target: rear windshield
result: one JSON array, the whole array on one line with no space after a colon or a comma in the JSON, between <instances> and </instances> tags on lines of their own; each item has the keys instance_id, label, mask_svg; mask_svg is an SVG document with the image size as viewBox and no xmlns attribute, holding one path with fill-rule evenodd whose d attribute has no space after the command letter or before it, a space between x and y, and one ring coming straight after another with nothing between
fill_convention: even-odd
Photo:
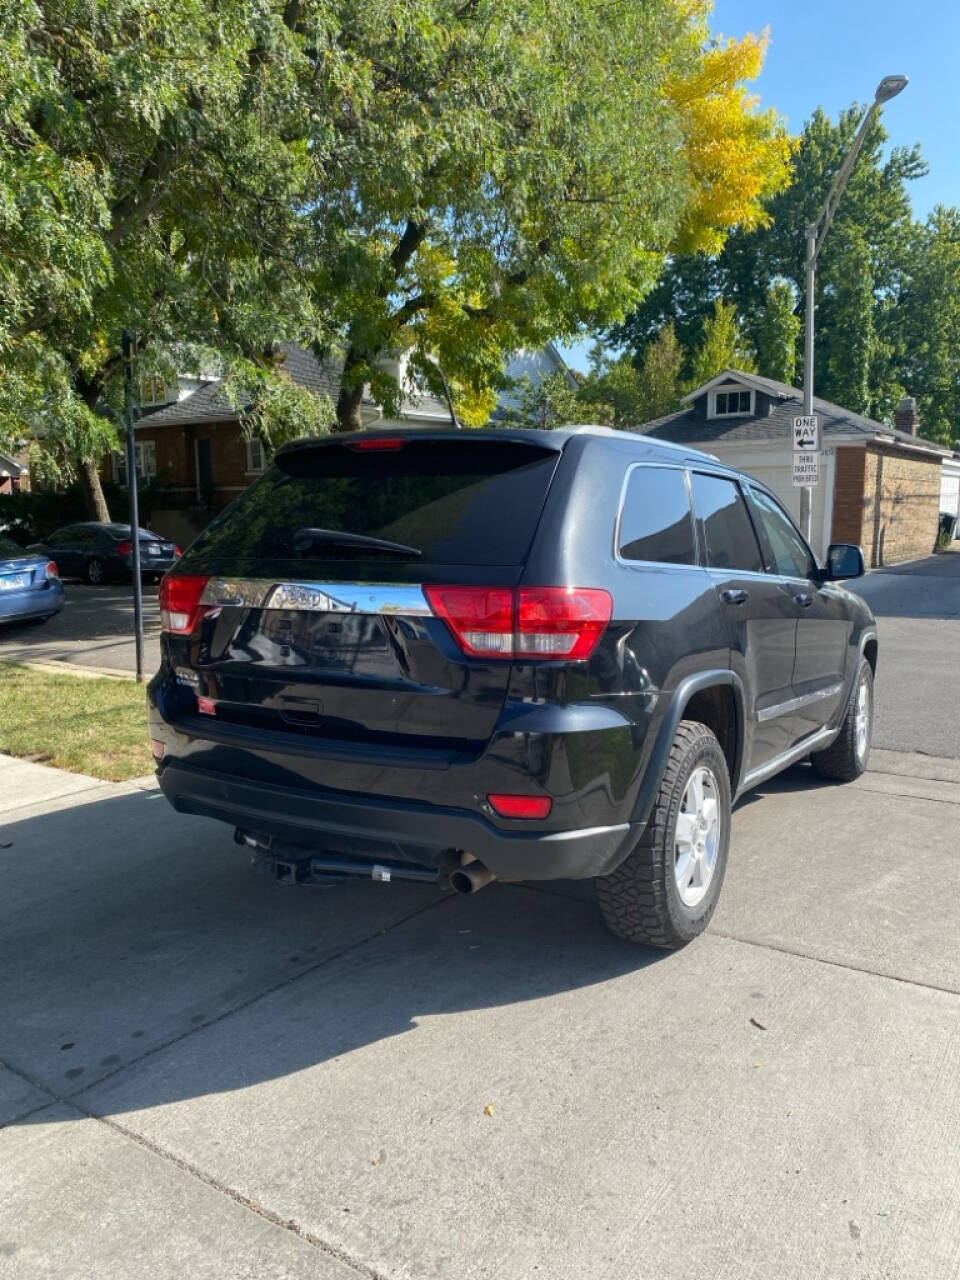
<instances>
[{"instance_id":1,"label":"rear windshield","mask_svg":"<svg viewBox=\"0 0 960 1280\"><path fill-rule=\"evenodd\" d=\"M221 567L267 561L294 561L313 564L350 560L443 565L514 566L524 563L559 456L557 451L519 442L426 440L418 439L397 450L362 452L343 446L323 446L281 455L277 465L214 522L191 547L191 560L198 558ZM304 552L294 547L295 534L306 529L354 534L404 545L420 553L413 557L366 546L352 547L318 537Z\"/></svg>"},{"instance_id":2,"label":"rear windshield","mask_svg":"<svg viewBox=\"0 0 960 1280\"><path fill-rule=\"evenodd\" d=\"M20 557L25 554L22 548L11 540L5 537L0 536L0 555L8 557Z\"/></svg>"}]
</instances>

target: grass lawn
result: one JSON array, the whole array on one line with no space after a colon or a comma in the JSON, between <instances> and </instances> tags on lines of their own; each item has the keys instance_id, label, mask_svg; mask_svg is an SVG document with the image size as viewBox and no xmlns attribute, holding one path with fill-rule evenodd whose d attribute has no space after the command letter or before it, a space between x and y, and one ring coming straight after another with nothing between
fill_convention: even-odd
<instances>
[{"instance_id":1,"label":"grass lawn","mask_svg":"<svg viewBox=\"0 0 960 1280\"><path fill-rule=\"evenodd\" d=\"M152 772L154 766L147 729L144 687L132 681L54 674L7 663L0 663L0 752L107 780L125 780Z\"/></svg>"}]
</instances>

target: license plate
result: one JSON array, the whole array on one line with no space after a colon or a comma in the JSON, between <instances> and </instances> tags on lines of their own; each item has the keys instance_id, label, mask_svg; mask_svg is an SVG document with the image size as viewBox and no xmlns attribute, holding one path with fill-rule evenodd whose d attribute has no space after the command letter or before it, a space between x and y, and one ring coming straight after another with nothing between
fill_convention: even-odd
<instances>
[{"instance_id":1,"label":"license plate","mask_svg":"<svg viewBox=\"0 0 960 1280\"><path fill-rule=\"evenodd\" d=\"M160 554L160 547L154 543L148 543L145 547L146 555L156 556Z\"/></svg>"},{"instance_id":2,"label":"license plate","mask_svg":"<svg viewBox=\"0 0 960 1280\"><path fill-rule=\"evenodd\" d=\"M0 577L0 590L13 590L23 588L29 586L28 576L23 574L19 574Z\"/></svg>"}]
</instances>

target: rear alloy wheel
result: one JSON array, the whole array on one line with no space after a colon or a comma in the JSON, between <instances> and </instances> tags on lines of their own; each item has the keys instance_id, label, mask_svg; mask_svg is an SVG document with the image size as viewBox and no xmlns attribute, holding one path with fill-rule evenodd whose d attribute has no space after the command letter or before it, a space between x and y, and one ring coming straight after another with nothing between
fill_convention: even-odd
<instances>
[{"instance_id":1,"label":"rear alloy wheel","mask_svg":"<svg viewBox=\"0 0 960 1280\"><path fill-rule=\"evenodd\" d=\"M865 772L869 758L873 727L874 697L872 668L866 658L861 658L860 664L839 734L831 745L823 751L812 753L811 758L814 769L821 777L842 782L854 781Z\"/></svg>"},{"instance_id":2,"label":"rear alloy wheel","mask_svg":"<svg viewBox=\"0 0 960 1280\"><path fill-rule=\"evenodd\" d=\"M631 941L667 948L683 947L707 927L719 897L727 862L731 823L731 792L726 760L714 734L699 722L683 721L679 726L650 819L634 850L615 872L597 880L598 902L610 930Z\"/></svg>"},{"instance_id":3,"label":"rear alloy wheel","mask_svg":"<svg viewBox=\"0 0 960 1280\"><path fill-rule=\"evenodd\" d=\"M92 557L87 563L85 576L89 584L94 585L99 585L104 582L106 574L106 567L104 561L98 557Z\"/></svg>"}]
</instances>

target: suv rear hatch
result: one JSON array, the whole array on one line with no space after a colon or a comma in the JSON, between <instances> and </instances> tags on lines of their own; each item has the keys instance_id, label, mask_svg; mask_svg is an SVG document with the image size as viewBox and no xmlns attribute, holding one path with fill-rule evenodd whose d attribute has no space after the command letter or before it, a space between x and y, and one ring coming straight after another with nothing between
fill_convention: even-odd
<instances>
[{"instance_id":1,"label":"suv rear hatch","mask_svg":"<svg viewBox=\"0 0 960 1280\"><path fill-rule=\"evenodd\" d=\"M501 658L466 657L448 624L431 607L423 590L435 584L516 588L559 460L561 443L463 434L366 435L300 443L279 452L275 466L207 529L164 583L165 630L168 662L180 682L193 685L200 711L223 723L301 739L365 742L403 749L412 747L479 752L494 731L506 694L511 664Z\"/></svg>"}]
</instances>

